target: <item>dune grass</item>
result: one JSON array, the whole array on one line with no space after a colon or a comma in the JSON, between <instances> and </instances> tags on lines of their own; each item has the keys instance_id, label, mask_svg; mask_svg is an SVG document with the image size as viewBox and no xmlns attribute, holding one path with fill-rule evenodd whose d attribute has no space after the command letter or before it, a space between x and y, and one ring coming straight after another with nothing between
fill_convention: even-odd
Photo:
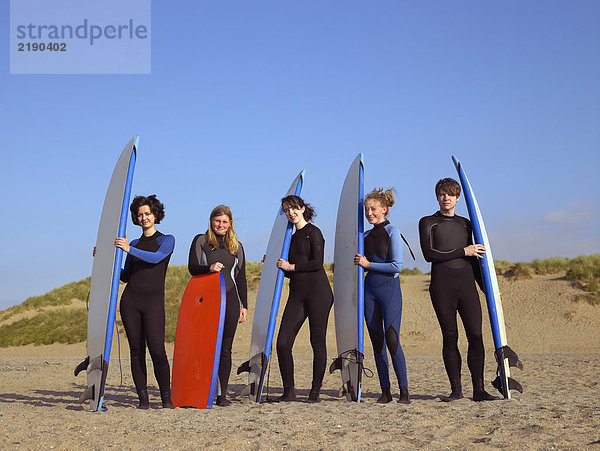
<instances>
[{"instance_id":1,"label":"dune grass","mask_svg":"<svg viewBox=\"0 0 600 451\"><path fill-rule=\"evenodd\" d=\"M30 311L41 311L37 315L17 321L11 324L0 326L0 347L17 346L28 344L74 343L86 341L87 313L86 308L61 308L43 311L45 307L69 305L73 299L85 300L90 287L90 277L79 281L70 283L42 295L29 298L20 305L12 307L0 314L0 322L8 319L19 313ZM558 274L566 275L566 279L582 291L577 300L594 305L600 305L600 253L571 259L563 258L536 259L528 263L519 262L513 263L503 260L495 261L496 273L515 280L531 278L535 275ZM168 269L165 284L166 342L174 342L176 326L180 303L187 284L191 277L186 265L171 265ZM256 292L259 282L263 264L252 262L246 262L246 271L248 292ZM401 276L420 275L424 274L417 268L403 268ZM325 269L331 284L333 279L331 264L325 264ZM119 330L124 331L119 320Z\"/></svg>"},{"instance_id":2,"label":"dune grass","mask_svg":"<svg viewBox=\"0 0 600 451\"><path fill-rule=\"evenodd\" d=\"M55 343L78 343L86 340L87 334L87 310L84 308L60 308L60 309L43 312L33 317L19 320L11 324L0 327L0 347L19 346L30 344L43 345Z\"/></svg>"}]
</instances>

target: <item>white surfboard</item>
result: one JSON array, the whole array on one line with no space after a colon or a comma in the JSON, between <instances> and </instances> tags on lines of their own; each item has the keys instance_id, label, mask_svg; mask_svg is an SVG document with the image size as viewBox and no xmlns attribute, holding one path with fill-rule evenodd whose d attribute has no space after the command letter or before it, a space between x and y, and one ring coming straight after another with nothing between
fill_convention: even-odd
<instances>
[{"instance_id":1,"label":"white surfboard","mask_svg":"<svg viewBox=\"0 0 600 451\"><path fill-rule=\"evenodd\" d=\"M80 404L88 400L90 410L100 410L102 406L110 356L117 303L123 251L114 245L115 237L125 237L129 203L138 143L138 137L134 136L127 145L119 157L109 184L101 216L96 243L96 252L93 264L89 298L87 336L87 356L74 371L76 376L81 370L86 370L88 387L79 398Z\"/></svg>"},{"instance_id":2,"label":"white surfboard","mask_svg":"<svg viewBox=\"0 0 600 451\"><path fill-rule=\"evenodd\" d=\"M338 368L341 372L343 386L341 391L349 401L360 402L363 370L364 314L364 269L354 263L354 256L358 253L364 255L364 227L363 223L364 211L363 203L364 193L364 166L363 155L359 154L352 163L345 179L340 198L337 217L334 254L334 311L338 356L330 367L330 374Z\"/></svg>"},{"instance_id":3,"label":"white surfboard","mask_svg":"<svg viewBox=\"0 0 600 451\"><path fill-rule=\"evenodd\" d=\"M249 396L251 400L260 404L265 377L269 362L284 278L284 272L275 265L280 257L287 260L292 234L292 225L288 220L281 208L279 207L268 243L257 294L257 300L254 315L250 351L250 359L239 368L237 374L249 371L248 384L241 393ZM291 195L301 195L304 177L303 170L292 183L284 197Z\"/></svg>"}]
</instances>

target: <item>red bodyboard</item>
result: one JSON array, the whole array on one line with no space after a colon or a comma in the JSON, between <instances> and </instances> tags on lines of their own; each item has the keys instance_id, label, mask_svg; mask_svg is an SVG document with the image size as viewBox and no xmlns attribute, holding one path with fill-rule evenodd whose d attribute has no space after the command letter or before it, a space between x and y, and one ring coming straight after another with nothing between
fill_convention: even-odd
<instances>
[{"instance_id":1,"label":"red bodyboard","mask_svg":"<svg viewBox=\"0 0 600 451\"><path fill-rule=\"evenodd\" d=\"M218 272L195 276L187 284L181 304L178 317L173 360L172 387L171 399L175 407L190 406L202 409L212 408L217 382L217 377L221 347L225 308L225 284L222 275Z\"/></svg>"}]
</instances>

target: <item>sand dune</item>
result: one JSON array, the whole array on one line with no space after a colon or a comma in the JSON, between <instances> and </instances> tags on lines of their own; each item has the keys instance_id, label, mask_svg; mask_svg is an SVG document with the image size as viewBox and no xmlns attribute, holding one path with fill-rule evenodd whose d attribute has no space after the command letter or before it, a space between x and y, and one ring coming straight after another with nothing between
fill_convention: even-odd
<instances>
[{"instance_id":1,"label":"sand dune","mask_svg":"<svg viewBox=\"0 0 600 451\"><path fill-rule=\"evenodd\" d=\"M466 398L450 404L441 402L439 396L449 392L440 352L441 336L427 293L428 276L412 276L403 278L404 307L401 340L406 355L412 403L407 406L394 402L383 406L374 403L379 394L377 376L365 378L363 400L359 405L338 398L339 374L326 375L321 404L273 403L253 404L237 395L245 383L245 377L232 374L230 385L232 407L202 411L191 409L164 410L160 408L155 379L149 375L152 407L151 411L138 411L130 371L126 338L122 336L123 389L108 404L105 413L86 413L76 401L84 388L85 376L73 377L73 368L85 354L85 344L0 348L0 446L4 448L74 447L183 448L203 447L228 449L291 448L435 448L584 448L597 449L600 445L600 311L597 307L573 302L578 292L563 277L541 276L525 281L500 280L509 344L520 356L525 366L524 371L514 370L514 377L524 385L525 393L515 393L513 400L482 403L472 403L468 371L463 369ZM305 326L297 339L294 349L298 390L301 398L306 397L310 387L312 356ZM251 326L250 322L239 326L234 345L234 367L247 358ZM492 341L484 305L486 360L485 377L488 382L495 377ZM115 345L106 394L112 394L120 384L119 364ZM271 365L268 396L272 399L282 392L276 356ZM336 355L332 313L328 338L328 354L331 359ZM365 345L367 367L375 369L368 341ZM463 329L460 347L466 351ZM172 357L173 346L168 345L168 353Z\"/></svg>"}]
</instances>

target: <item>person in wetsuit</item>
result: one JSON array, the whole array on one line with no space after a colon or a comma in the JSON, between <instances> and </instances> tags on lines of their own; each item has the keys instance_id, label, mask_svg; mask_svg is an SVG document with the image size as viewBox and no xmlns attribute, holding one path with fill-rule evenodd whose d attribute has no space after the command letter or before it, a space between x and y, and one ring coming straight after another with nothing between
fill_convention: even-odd
<instances>
[{"instance_id":1,"label":"person in wetsuit","mask_svg":"<svg viewBox=\"0 0 600 451\"><path fill-rule=\"evenodd\" d=\"M224 205L219 205L210 213L209 227L206 233L197 235L191 244L188 263L188 269L192 276L204 274L211 272L222 272L225 281L226 291L226 308L219 368L220 393L217 394L216 404L222 407L230 406L231 402L226 397L232 362L232 345L238 322L242 323L246 321L247 315L247 285L245 269L245 257L242 245L238 240L233 225L233 216L230 208Z\"/></svg>"},{"instance_id":2,"label":"person in wetsuit","mask_svg":"<svg viewBox=\"0 0 600 451\"><path fill-rule=\"evenodd\" d=\"M471 223L468 219L455 215L456 204L460 197L461 187L453 178L444 178L436 184L435 191L440 209L435 214L421 218L419 225L420 243L425 260L432 263L431 270L430 296L443 336L443 358L451 389L450 395L441 399L445 401L452 401L463 398L461 379L461 356L457 345L458 339L458 331L456 317L458 311L464 326L468 342L467 361L473 385L473 401L481 401L498 399L485 391L483 383L484 359L484 349L482 337L482 316L480 303L475 281L483 288L479 260L485 252L485 246L478 244L473 244Z\"/></svg>"},{"instance_id":3,"label":"person in wetsuit","mask_svg":"<svg viewBox=\"0 0 600 451\"><path fill-rule=\"evenodd\" d=\"M285 276L290 279L288 300L281 320L276 348L285 393L277 401L296 401L293 354L292 349L296 336L304 322L308 317L310 333L310 341L313 351L313 372L312 385L307 402L319 402L319 396L327 362L326 333L329 314L333 303L333 294L323 266L325 241L319 228L309 222L315 215L314 209L300 197L293 195L282 198L282 208L288 220L295 226L296 230L291 239L288 260L279 259L276 266L285 271Z\"/></svg>"},{"instance_id":4,"label":"person in wetsuit","mask_svg":"<svg viewBox=\"0 0 600 451\"><path fill-rule=\"evenodd\" d=\"M159 386L163 408L172 408L170 386L170 368L164 344L165 334L165 315L164 298L165 278L168 265L176 241L172 235L164 235L154 228L164 217L164 205L153 195L146 197L137 195L131 204L130 209L133 223L142 227L142 236L129 244L127 238L116 238L115 246L121 248L127 255L124 268L121 272L121 280L127 283L120 302L120 313L130 347L131 365L132 374L139 400L139 409L149 409L149 400L147 388L146 344L153 362L155 376Z\"/></svg>"},{"instance_id":5,"label":"person in wetsuit","mask_svg":"<svg viewBox=\"0 0 600 451\"><path fill-rule=\"evenodd\" d=\"M382 393L377 402L388 403L392 401L386 346L391 356L393 367L399 384L400 394L398 402L406 404L410 403L405 357L399 340L402 310L402 296L398 272L402 269L402 244L400 232L386 219L390 209L395 202L392 190L375 189L364 198L365 216L373 228L365 233L364 244L364 256L357 253L353 261L368 271L364 284L364 316L371 341Z\"/></svg>"}]
</instances>

